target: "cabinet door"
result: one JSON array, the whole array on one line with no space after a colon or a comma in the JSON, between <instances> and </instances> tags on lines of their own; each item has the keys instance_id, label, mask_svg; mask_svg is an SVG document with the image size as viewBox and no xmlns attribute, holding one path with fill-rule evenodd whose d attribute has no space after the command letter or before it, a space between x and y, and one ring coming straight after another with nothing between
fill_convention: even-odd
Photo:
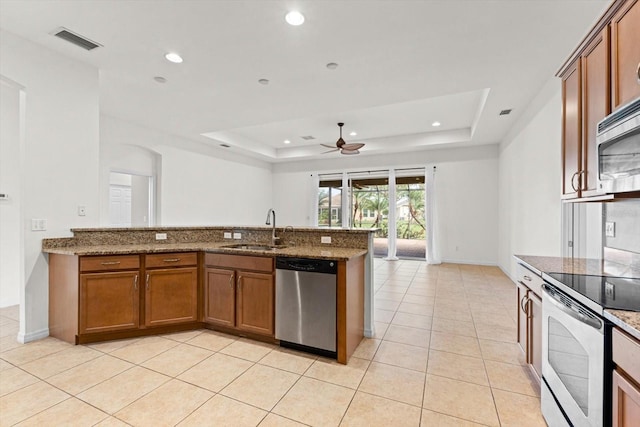
<instances>
[{"instance_id":1,"label":"cabinet door","mask_svg":"<svg viewBox=\"0 0 640 427\"><path fill-rule=\"evenodd\" d=\"M528 288L521 283L517 283L517 314L518 312L517 321L518 325L517 332L517 340L518 344L525 355L525 360L528 361L527 350L527 331L528 317L527 312L528 306L528 302L527 298Z\"/></svg>"},{"instance_id":2,"label":"cabinet door","mask_svg":"<svg viewBox=\"0 0 640 427\"><path fill-rule=\"evenodd\" d=\"M629 0L613 18L611 24L612 68L612 109L616 108L627 103L640 96L640 82L638 74L640 65L640 2L636 0Z\"/></svg>"},{"instance_id":3,"label":"cabinet door","mask_svg":"<svg viewBox=\"0 0 640 427\"><path fill-rule=\"evenodd\" d=\"M562 162L563 168L562 191L563 198L572 198L579 197L579 186L578 176L581 166L581 83L580 60L578 59L567 70L562 79L563 99L563 117Z\"/></svg>"},{"instance_id":4,"label":"cabinet door","mask_svg":"<svg viewBox=\"0 0 640 427\"><path fill-rule=\"evenodd\" d=\"M612 374L612 427L628 427L637 426L640 419L640 390L632 383L623 376L619 374L615 369Z\"/></svg>"},{"instance_id":5,"label":"cabinet door","mask_svg":"<svg viewBox=\"0 0 640 427\"><path fill-rule=\"evenodd\" d=\"M230 327L235 327L235 274L233 270L212 268L205 268L205 275L204 310L204 321L208 323L212 323Z\"/></svg>"},{"instance_id":6,"label":"cabinet door","mask_svg":"<svg viewBox=\"0 0 640 427\"><path fill-rule=\"evenodd\" d=\"M596 143L597 123L610 113L610 56L609 27L607 26L587 47L581 58L582 84L582 122L583 126L582 139L581 166L579 180L582 197L598 193L597 180L598 167L597 160L597 147Z\"/></svg>"},{"instance_id":7,"label":"cabinet door","mask_svg":"<svg viewBox=\"0 0 640 427\"><path fill-rule=\"evenodd\" d=\"M145 298L145 325L154 326L196 321L197 317L197 267L190 268L180 268L153 270L147 271L145 287L146 291Z\"/></svg>"},{"instance_id":8,"label":"cabinet door","mask_svg":"<svg viewBox=\"0 0 640 427\"><path fill-rule=\"evenodd\" d=\"M80 284L79 333L83 334L131 329L136 329L139 325L139 272L88 273L80 275Z\"/></svg>"},{"instance_id":9,"label":"cabinet door","mask_svg":"<svg viewBox=\"0 0 640 427\"><path fill-rule=\"evenodd\" d=\"M274 280L272 274L258 273L239 271L237 281L238 288L237 293L237 325L238 329L260 334L273 336L274 332Z\"/></svg>"},{"instance_id":10,"label":"cabinet door","mask_svg":"<svg viewBox=\"0 0 640 427\"><path fill-rule=\"evenodd\" d=\"M529 325L529 337L528 341L529 347L529 362L538 376L538 378L542 378L542 310L542 301L537 295L530 291L528 295L530 300L529 311L530 316Z\"/></svg>"}]
</instances>

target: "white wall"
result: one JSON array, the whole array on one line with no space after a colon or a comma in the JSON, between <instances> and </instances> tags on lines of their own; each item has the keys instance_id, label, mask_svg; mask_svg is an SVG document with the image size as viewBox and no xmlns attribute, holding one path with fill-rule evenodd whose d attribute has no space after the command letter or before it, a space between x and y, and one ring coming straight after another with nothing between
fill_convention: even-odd
<instances>
[{"instance_id":1,"label":"white wall","mask_svg":"<svg viewBox=\"0 0 640 427\"><path fill-rule=\"evenodd\" d=\"M20 296L22 259L23 259L21 239L21 216L20 205L21 201L20 180L20 119L20 105L21 89L7 82L0 81L0 193L8 194L9 198L5 200L0 200L0 307L6 307L18 304Z\"/></svg>"},{"instance_id":2,"label":"white wall","mask_svg":"<svg viewBox=\"0 0 640 427\"><path fill-rule=\"evenodd\" d=\"M553 77L531 103L522 117L500 145L499 176L499 266L508 274L515 278L515 263L511 257L515 254L549 256L561 256L561 203L560 194L561 172L561 88L559 79Z\"/></svg>"},{"instance_id":3,"label":"white wall","mask_svg":"<svg viewBox=\"0 0 640 427\"><path fill-rule=\"evenodd\" d=\"M362 156L293 162L274 165L273 181L274 195L274 208L278 211L279 225L308 225L311 200L310 173L315 172L325 173L333 172L411 167L422 167L434 163L437 167L437 193L436 204L439 210L441 253L443 261L497 265L498 259L498 155L497 144L475 147L431 150L382 156Z\"/></svg>"},{"instance_id":4,"label":"white wall","mask_svg":"<svg viewBox=\"0 0 640 427\"><path fill-rule=\"evenodd\" d=\"M25 231L25 282L21 308L20 340L31 340L48 335L48 271L47 258L41 251L41 238L70 236L69 228L94 226L98 225L99 205L98 189L99 85L97 69L67 58L3 30L0 34L0 75L16 82L25 88L25 120L24 161L22 170L23 196L22 205L27 227ZM33 232L29 228L31 218L42 218L48 221L47 231ZM86 206L86 216L79 217L76 210L79 205Z\"/></svg>"}]
</instances>

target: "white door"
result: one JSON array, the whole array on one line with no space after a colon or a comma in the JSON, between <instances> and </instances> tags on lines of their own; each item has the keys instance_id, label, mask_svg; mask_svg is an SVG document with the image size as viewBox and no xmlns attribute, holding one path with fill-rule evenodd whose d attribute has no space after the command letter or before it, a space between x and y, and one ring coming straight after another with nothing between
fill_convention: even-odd
<instances>
[{"instance_id":1,"label":"white door","mask_svg":"<svg viewBox=\"0 0 640 427\"><path fill-rule=\"evenodd\" d=\"M131 186L110 185L110 225L117 227L131 227Z\"/></svg>"}]
</instances>

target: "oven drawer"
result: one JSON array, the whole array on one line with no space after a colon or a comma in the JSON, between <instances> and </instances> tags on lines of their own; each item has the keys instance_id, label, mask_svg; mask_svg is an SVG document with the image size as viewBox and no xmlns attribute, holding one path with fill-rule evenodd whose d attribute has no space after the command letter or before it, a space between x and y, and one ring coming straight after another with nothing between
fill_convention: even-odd
<instances>
[{"instance_id":1,"label":"oven drawer","mask_svg":"<svg viewBox=\"0 0 640 427\"><path fill-rule=\"evenodd\" d=\"M614 327L612 337L612 354L614 363L636 381L640 383L640 343L628 335L617 328Z\"/></svg>"},{"instance_id":2,"label":"oven drawer","mask_svg":"<svg viewBox=\"0 0 640 427\"><path fill-rule=\"evenodd\" d=\"M542 277L531 271L528 268L521 264L517 264L517 280L526 286L532 291L539 297L543 296L542 295L541 287L543 283Z\"/></svg>"}]
</instances>

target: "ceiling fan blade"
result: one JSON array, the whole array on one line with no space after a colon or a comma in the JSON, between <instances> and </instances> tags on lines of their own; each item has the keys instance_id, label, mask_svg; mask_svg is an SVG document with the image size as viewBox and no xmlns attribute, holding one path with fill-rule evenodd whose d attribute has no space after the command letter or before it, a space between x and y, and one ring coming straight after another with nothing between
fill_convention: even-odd
<instances>
[{"instance_id":1,"label":"ceiling fan blade","mask_svg":"<svg viewBox=\"0 0 640 427\"><path fill-rule=\"evenodd\" d=\"M346 143L339 148L342 148L344 150L358 150L366 145L363 143Z\"/></svg>"},{"instance_id":2,"label":"ceiling fan blade","mask_svg":"<svg viewBox=\"0 0 640 427\"><path fill-rule=\"evenodd\" d=\"M337 151L337 149L335 145L321 144L320 145L326 148L330 148L334 149L334 147Z\"/></svg>"},{"instance_id":3,"label":"ceiling fan blade","mask_svg":"<svg viewBox=\"0 0 640 427\"><path fill-rule=\"evenodd\" d=\"M342 149L341 152L341 154L346 155L355 155L361 153L357 150L348 150Z\"/></svg>"}]
</instances>

